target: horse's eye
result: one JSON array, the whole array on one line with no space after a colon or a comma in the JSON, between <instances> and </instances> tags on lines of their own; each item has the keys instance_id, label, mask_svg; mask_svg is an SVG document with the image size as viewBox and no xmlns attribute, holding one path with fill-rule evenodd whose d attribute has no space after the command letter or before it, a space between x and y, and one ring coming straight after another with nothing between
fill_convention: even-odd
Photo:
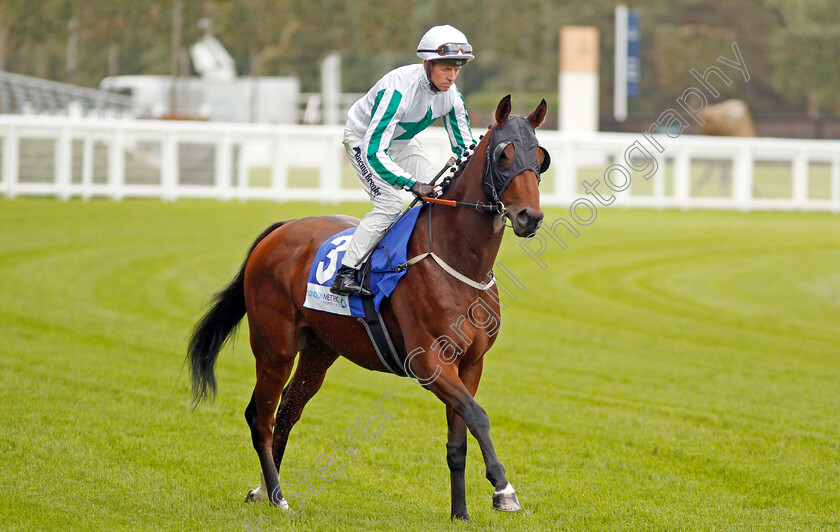
<instances>
[{"instance_id":1,"label":"horse's eye","mask_svg":"<svg viewBox=\"0 0 840 532\"><path fill-rule=\"evenodd\" d=\"M540 165L539 170L541 174L547 171L550 166L551 159L549 154L547 150L539 145L538 150L542 152L543 156L543 160Z\"/></svg>"},{"instance_id":2,"label":"horse's eye","mask_svg":"<svg viewBox=\"0 0 840 532\"><path fill-rule=\"evenodd\" d=\"M503 158L507 158L505 150L512 142L503 142L496 146L493 152L492 161L494 165L499 166Z\"/></svg>"}]
</instances>

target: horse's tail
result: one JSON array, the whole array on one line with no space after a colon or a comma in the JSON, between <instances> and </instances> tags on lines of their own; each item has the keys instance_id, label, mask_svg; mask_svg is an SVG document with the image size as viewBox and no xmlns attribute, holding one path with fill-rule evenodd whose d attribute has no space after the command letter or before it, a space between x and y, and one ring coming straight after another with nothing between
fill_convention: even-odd
<instances>
[{"instance_id":1,"label":"horse's tail","mask_svg":"<svg viewBox=\"0 0 840 532\"><path fill-rule=\"evenodd\" d=\"M214 367L218 355L230 336L237 328L246 311L244 292L244 279L247 262L258 244L284 222L278 222L267 228L253 243L236 277L223 289L214 295L211 301L212 306L194 328L191 335L187 356L191 369L193 406L197 406L209 396L216 396L216 386Z\"/></svg>"}]
</instances>

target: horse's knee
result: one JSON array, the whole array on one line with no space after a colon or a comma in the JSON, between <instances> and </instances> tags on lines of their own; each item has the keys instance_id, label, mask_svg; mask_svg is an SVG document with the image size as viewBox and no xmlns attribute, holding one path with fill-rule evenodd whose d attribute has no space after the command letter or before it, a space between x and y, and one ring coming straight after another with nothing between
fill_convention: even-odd
<instances>
[{"instance_id":1,"label":"horse's knee","mask_svg":"<svg viewBox=\"0 0 840 532\"><path fill-rule=\"evenodd\" d=\"M484 409L475 401L471 401L463 410L462 418L472 433L489 433L490 427L489 417Z\"/></svg>"},{"instance_id":2,"label":"horse's knee","mask_svg":"<svg viewBox=\"0 0 840 532\"><path fill-rule=\"evenodd\" d=\"M467 445L466 437L462 442L455 444L447 443L447 463L450 470L457 471L464 471L466 463Z\"/></svg>"},{"instance_id":3,"label":"horse's knee","mask_svg":"<svg viewBox=\"0 0 840 532\"><path fill-rule=\"evenodd\" d=\"M261 419L256 413L251 420L249 418L249 414L246 410L246 419L249 419L249 423L252 441L255 449L259 450L260 448L271 444L273 437L273 419Z\"/></svg>"},{"instance_id":4,"label":"horse's knee","mask_svg":"<svg viewBox=\"0 0 840 532\"><path fill-rule=\"evenodd\" d=\"M257 413L255 397L252 393L251 399L245 410L244 415L246 421L249 427L253 430L257 417Z\"/></svg>"},{"instance_id":5,"label":"horse's knee","mask_svg":"<svg viewBox=\"0 0 840 532\"><path fill-rule=\"evenodd\" d=\"M276 419L275 426L275 431L279 431L284 432L287 436L291 429L300 419L302 415L302 409L296 408L289 404L285 404L281 403Z\"/></svg>"}]
</instances>

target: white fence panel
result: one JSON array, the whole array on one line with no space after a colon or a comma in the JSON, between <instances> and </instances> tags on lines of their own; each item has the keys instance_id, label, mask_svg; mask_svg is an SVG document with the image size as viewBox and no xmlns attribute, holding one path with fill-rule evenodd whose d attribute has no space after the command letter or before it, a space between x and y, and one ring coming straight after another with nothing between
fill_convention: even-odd
<instances>
[{"instance_id":1,"label":"white fence panel","mask_svg":"<svg viewBox=\"0 0 840 532\"><path fill-rule=\"evenodd\" d=\"M0 144L3 153L0 168L0 195L47 195L61 198L105 196L117 200L128 197L188 198L302 200L329 202L366 200L343 151L341 126L238 124L7 115L0 116ZM576 134L540 130L537 137L553 157L552 167L544 177L542 204L568 205L580 198L599 203L627 207L739 209L744 210L815 210L840 212L840 141L760 138L737 138L606 133ZM431 128L420 135L427 153L442 165L451 156L447 136L441 128Z\"/></svg>"}]
</instances>

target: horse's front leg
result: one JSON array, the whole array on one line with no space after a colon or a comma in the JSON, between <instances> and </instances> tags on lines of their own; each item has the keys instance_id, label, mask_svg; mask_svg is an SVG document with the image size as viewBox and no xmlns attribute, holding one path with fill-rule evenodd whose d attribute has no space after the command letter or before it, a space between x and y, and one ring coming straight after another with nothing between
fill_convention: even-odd
<instances>
[{"instance_id":1,"label":"horse's front leg","mask_svg":"<svg viewBox=\"0 0 840 532\"><path fill-rule=\"evenodd\" d=\"M447 406L446 411L448 428L447 449L447 463L450 470L451 492L451 519L470 520L466 505L465 482L465 470L467 450L467 428L463 420L451 407Z\"/></svg>"},{"instance_id":2,"label":"horse's front leg","mask_svg":"<svg viewBox=\"0 0 840 532\"><path fill-rule=\"evenodd\" d=\"M448 430L447 447L447 463L450 470L451 490L451 519L470 520L466 505L465 480L465 470L467 450L467 427L462 417L456 413L452 407L447 406L446 410ZM481 376L483 358L469 368L460 368L459 376L469 392L471 396L475 396Z\"/></svg>"},{"instance_id":3,"label":"horse's front leg","mask_svg":"<svg viewBox=\"0 0 840 532\"><path fill-rule=\"evenodd\" d=\"M485 462L486 478L494 485L493 506L496 510L515 512L521 508L515 491L506 478L505 471L496 454L489 434L490 428L489 418L483 408L476 402L468 389L455 372L452 366L447 366L433 381L424 385L431 391L460 417L478 442ZM463 448L458 439L453 440L451 431L448 445L448 460L451 454L456 469L454 474L452 464L450 468L453 494L453 516L458 502L454 497L463 484L463 473L457 473L457 467L462 467L457 460L462 455L465 462L466 448L466 437L463 438ZM450 451L449 443L454 444ZM465 511L465 501L463 505Z\"/></svg>"}]
</instances>

